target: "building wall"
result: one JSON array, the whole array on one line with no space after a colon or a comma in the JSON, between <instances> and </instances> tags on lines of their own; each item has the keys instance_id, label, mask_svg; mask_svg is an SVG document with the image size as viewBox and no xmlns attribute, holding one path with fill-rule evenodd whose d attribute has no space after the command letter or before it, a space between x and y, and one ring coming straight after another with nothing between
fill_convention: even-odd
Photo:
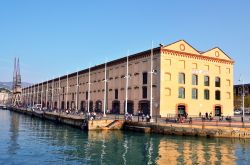
<instances>
[{"instance_id":1,"label":"building wall","mask_svg":"<svg viewBox=\"0 0 250 165\"><path fill-rule=\"evenodd\" d=\"M0 91L0 104L4 105L7 104L10 97L9 94L10 96L9 92L4 91Z\"/></svg>"},{"instance_id":2,"label":"building wall","mask_svg":"<svg viewBox=\"0 0 250 165\"><path fill-rule=\"evenodd\" d=\"M233 115L233 67L232 63L203 57L205 56L197 52L185 42L181 41L170 47L164 47L161 56L161 91L160 116L166 116L170 114L178 114L178 105L185 105L186 111L189 115L193 115L198 116L200 112L203 116L207 111L208 115L211 111L214 116L215 112L214 110L215 106L221 106L223 115ZM185 99L178 98L178 91L179 87L185 87ZM179 84L178 79L179 73L185 73L185 84ZM196 74L198 77L198 85L192 85L192 74ZM198 99L192 99L192 88L196 88L198 91ZM204 86L204 77L205 75L209 76L210 80L210 86ZM207 89L210 91L210 99L205 101L204 96L204 90ZM215 87L215 77L220 77L221 81L221 87ZM221 100L215 100L215 91L218 90L221 92ZM180 45L184 45L186 49L184 50L180 50ZM201 58L196 56L192 56L193 53L199 56L204 56ZM222 52L220 51L222 58L225 58ZM212 52L208 55L211 57Z\"/></svg>"},{"instance_id":3,"label":"building wall","mask_svg":"<svg viewBox=\"0 0 250 165\"><path fill-rule=\"evenodd\" d=\"M23 91L31 94L26 95L25 99L29 104L33 104L33 101L29 101L34 99L34 103L41 103L41 97L42 85L43 87L43 93L42 102L44 102L44 106L47 106L46 101L46 91L47 93L47 97L48 107L52 107L52 85L53 87L53 103L57 102L57 106L53 108L62 108L63 103L65 108L73 109L74 108L87 110L88 100L88 89L89 75L88 70L87 72L78 74L78 89L77 86L77 74L71 75L68 76L68 93L67 90L67 77L60 78L60 91L59 88L59 77L53 81L51 79L48 83L48 91L47 88L47 82L41 83L38 90L38 85L31 87L31 90L27 88ZM133 102L133 110L135 115L140 109L139 103L142 101L150 101L150 52L144 56L140 58L135 58L129 59L128 73L130 77L128 81L128 102ZM126 60L115 64L107 65L107 96L107 109L112 112L113 106L113 102L115 101L120 103L120 113L124 114L125 108L125 96L126 79L124 78L126 75ZM90 103L92 100L94 110L97 106L96 103L101 101L101 110L103 110L104 96L104 86L105 70L104 66L94 70L90 70L90 77L91 81L90 90ZM159 82L159 65L160 63L159 58L159 54L155 53L153 59L153 69L157 71L157 73L153 75L153 95L154 101L153 108L154 114L159 114ZM142 86L147 87L147 98L142 98ZM148 72L147 80L147 84L143 84L142 76L144 72ZM115 98L115 90L118 90L118 99ZM59 99L59 93L60 95L60 102L58 105ZM67 101L69 105L67 108Z\"/></svg>"},{"instance_id":4,"label":"building wall","mask_svg":"<svg viewBox=\"0 0 250 165\"><path fill-rule=\"evenodd\" d=\"M233 61L223 51L218 48L214 48L205 52L198 51L182 40L175 43L165 46L154 48L153 63L153 69L155 72L153 75L153 115L160 115L164 117L170 114L174 115L178 114L178 105L185 105L186 111L189 115L198 115L212 112L213 116L215 113L215 106L220 106L222 111L223 115L233 115ZM43 94L42 101L46 107L46 93L47 97L48 107L55 107L59 109L74 108L86 111L88 106L88 95L89 69L78 71L78 84L77 81L77 73L72 73L67 76L65 75L59 78L45 82L39 84L39 91L37 84L29 88L26 88L22 91L26 92L26 100L30 105L37 96L40 104L42 87L43 84ZM150 69L151 49L134 55L129 56L129 70L128 97L129 103L133 102L133 110L134 114L144 109L146 105L149 109L150 103ZM107 63L107 105L106 109L110 111L114 111L114 103L120 104L120 113L124 114L126 79L123 77L126 76L126 58L116 60ZM90 68L91 85L90 86L90 102L93 102L93 110L99 106L95 103L101 103L101 110L103 109L104 91L104 86L105 64ZM178 98L178 91L179 87L185 87L185 99ZM179 73L185 73L185 84L179 84L178 78ZM198 75L198 85L192 85L192 74ZM204 86L204 75L210 76L210 86ZM198 99L192 99L192 88L198 89ZM210 96L209 100L204 100L204 89L210 90ZM221 87L215 87L215 77L221 77ZM215 90L219 90L221 94L221 100L215 100ZM143 99L142 95L144 87L147 87L147 97ZM147 84L143 84L143 73L147 73ZM118 90L118 98L115 98L115 91ZM40 92L36 95L36 91ZM52 97L52 90L53 92L53 100Z\"/></svg>"}]
</instances>

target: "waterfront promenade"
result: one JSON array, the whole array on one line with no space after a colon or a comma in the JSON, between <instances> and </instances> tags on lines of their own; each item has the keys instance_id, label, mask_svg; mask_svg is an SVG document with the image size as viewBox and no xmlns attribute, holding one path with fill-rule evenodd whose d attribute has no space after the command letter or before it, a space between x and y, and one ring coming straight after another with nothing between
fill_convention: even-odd
<instances>
[{"instance_id":1,"label":"waterfront promenade","mask_svg":"<svg viewBox=\"0 0 250 165\"><path fill-rule=\"evenodd\" d=\"M213 120L206 120L196 117L198 118L193 117L191 122L187 120L181 120L184 122L179 122L175 119L173 117L169 118L153 118L152 122L148 122L140 116L134 116L126 121L124 115L120 115L108 114L104 117L102 114L98 114L90 121L90 117L83 113L68 114L64 112L54 111L32 111L27 109L17 108L11 108L10 110L26 114L31 116L35 116L40 118L50 120L58 123L70 125L74 127L91 131L100 130L121 130L119 129L148 133L152 133L174 135L191 136L214 137L239 138L250 138L250 123L248 117L245 118L245 122L241 122L239 117L233 117L228 121L224 118L222 121L218 118L213 118Z\"/></svg>"}]
</instances>

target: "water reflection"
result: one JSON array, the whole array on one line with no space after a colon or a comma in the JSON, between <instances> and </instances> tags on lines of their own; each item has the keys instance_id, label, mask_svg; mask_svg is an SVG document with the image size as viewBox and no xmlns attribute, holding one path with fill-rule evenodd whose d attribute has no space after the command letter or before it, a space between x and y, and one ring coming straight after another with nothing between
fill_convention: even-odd
<instances>
[{"instance_id":1,"label":"water reflection","mask_svg":"<svg viewBox=\"0 0 250 165\"><path fill-rule=\"evenodd\" d=\"M10 121L10 130L9 128L10 135L10 139L8 147L8 154L12 155L15 154L16 154L16 152L19 148L20 147L18 143L17 142L19 131L19 116L15 113L14 112L11 116Z\"/></svg>"},{"instance_id":2,"label":"water reflection","mask_svg":"<svg viewBox=\"0 0 250 165\"><path fill-rule=\"evenodd\" d=\"M0 144L0 164L12 163L19 164L34 164L34 162L43 162L43 164L106 164L122 164L126 165L135 164L141 165L150 164L227 164L249 164L249 158L248 160L250 140L226 139L210 139L202 138L180 137L144 134L131 132L109 131L95 132L97 131L84 132L80 130L31 117L0 110L0 126L4 126L9 129L1 128L0 140L6 140L6 144Z\"/></svg>"},{"instance_id":3,"label":"water reflection","mask_svg":"<svg viewBox=\"0 0 250 165\"><path fill-rule=\"evenodd\" d=\"M209 162L209 164L225 164L227 163L232 164L236 164L235 147L234 143L229 143L233 141L222 139L213 139L191 138L183 138L178 140L174 139L169 139L167 140L163 139L159 140L161 141L159 145L159 158L157 162L157 164L166 164L167 161L171 164L179 164L177 163L186 164L205 164ZM180 143L179 140L180 140L184 141Z\"/></svg>"}]
</instances>

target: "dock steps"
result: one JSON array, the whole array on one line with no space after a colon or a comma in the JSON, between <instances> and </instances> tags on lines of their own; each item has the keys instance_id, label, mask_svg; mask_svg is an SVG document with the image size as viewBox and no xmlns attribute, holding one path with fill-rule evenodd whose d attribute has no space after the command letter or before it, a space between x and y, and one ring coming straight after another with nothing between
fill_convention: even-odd
<instances>
[{"instance_id":1,"label":"dock steps","mask_svg":"<svg viewBox=\"0 0 250 165\"><path fill-rule=\"evenodd\" d=\"M151 132L151 128L149 127L136 126L132 126L126 125L125 128L125 130L136 131L137 132L150 133Z\"/></svg>"}]
</instances>

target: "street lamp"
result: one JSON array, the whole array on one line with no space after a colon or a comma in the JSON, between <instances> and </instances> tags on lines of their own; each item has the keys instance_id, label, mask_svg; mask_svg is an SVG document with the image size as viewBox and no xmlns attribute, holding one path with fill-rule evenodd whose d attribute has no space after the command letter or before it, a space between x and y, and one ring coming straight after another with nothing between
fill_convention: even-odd
<instances>
[{"instance_id":1,"label":"street lamp","mask_svg":"<svg viewBox=\"0 0 250 165\"><path fill-rule=\"evenodd\" d=\"M244 80L245 79L241 78L240 77L239 82L242 82L242 122L244 122L245 113L245 109L244 111L245 107L244 105L245 93L244 84Z\"/></svg>"}]
</instances>

